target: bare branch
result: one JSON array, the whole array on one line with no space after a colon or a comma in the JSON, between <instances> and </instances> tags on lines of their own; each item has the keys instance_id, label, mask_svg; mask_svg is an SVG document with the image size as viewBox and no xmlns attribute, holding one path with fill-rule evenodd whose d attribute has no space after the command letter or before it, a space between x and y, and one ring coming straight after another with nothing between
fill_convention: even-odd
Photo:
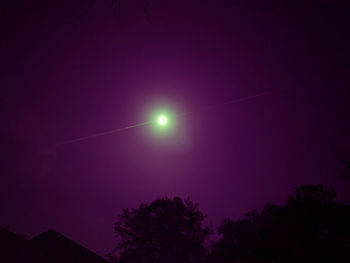
<instances>
[{"instance_id":1,"label":"bare branch","mask_svg":"<svg viewBox=\"0 0 350 263\"><path fill-rule=\"evenodd\" d=\"M149 23L152 23L149 12L149 8L150 0L146 0L145 5L143 10L145 14L146 18Z\"/></svg>"},{"instance_id":2,"label":"bare branch","mask_svg":"<svg viewBox=\"0 0 350 263\"><path fill-rule=\"evenodd\" d=\"M92 0L84 11L81 15L81 17L86 15L87 12L95 5L97 0Z\"/></svg>"},{"instance_id":3,"label":"bare branch","mask_svg":"<svg viewBox=\"0 0 350 263\"><path fill-rule=\"evenodd\" d=\"M346 159L340 152L333 147L332 146L332 151L335 153L342 164L343 168L341 168L341 174L345 175L346 177L350 178L350 160Z\"/></svg>"}]
</instances>

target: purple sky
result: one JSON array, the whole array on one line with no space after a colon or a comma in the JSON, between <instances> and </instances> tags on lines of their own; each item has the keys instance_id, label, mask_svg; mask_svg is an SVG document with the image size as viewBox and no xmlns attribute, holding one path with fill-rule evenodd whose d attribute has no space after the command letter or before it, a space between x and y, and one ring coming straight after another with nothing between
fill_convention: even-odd
<instances>
[{"instance_id":1,"label":"purple sky","mask_svg":"<svg viewBox=\"0 0 350 263\"><path fill-rule=\"evenodd\" d=\"M307 183L323 183L327 187L334 187L340 200L350 201L350 181L337 173L337 160L331 146L350 156L350 112L349 19L334 10L302 1L288 5L286 1L269 1L263 6L256 1L153 0L149 9L152 23L147 22L143 10L143 0L122 1L121 18L117 18L117 8L112 9L109 1L100 1L82 18L77 18L90 1L23 1L15 6L11 0L0 12L1 28L0 56L1 146L0 225L11 228L15 232L32 237L50 227L103 256L116 245L112 226L122 208L135 207L142 202L150 202L159 197L170 196L191 197L208 216L207 223L217 226L223 217L240 218L246 211L263 206L267 201L281 202L291 195L295 186ZM189 111L194 114L179 118L176 133L167 137L156 137L148 128L139 128L60 147L55 146L63 141L148 120L151 111L164 103L178 114ZM224 105L202 112L203 107L283 87L287 90L236 105Z\"/></svg>"}]
</instances>

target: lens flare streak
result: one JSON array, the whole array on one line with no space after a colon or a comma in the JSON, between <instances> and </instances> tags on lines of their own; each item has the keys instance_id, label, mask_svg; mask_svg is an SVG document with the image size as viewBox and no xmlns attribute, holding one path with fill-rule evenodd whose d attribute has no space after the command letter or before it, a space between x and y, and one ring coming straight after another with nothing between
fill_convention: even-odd
<instances>
[{"instance_id":1,"label":"lens flare streak","mask_svg":"<svg viewBox=\"0 0 350 263\"><path fill-rule=\"evenodd\" d=\"M248 96L225 102L211 105L203 107L196 111L187 112L177 115L180 116L184 116L189 115L194 113L212 109L217 107L231 104L235 104L248 101L260 97L268 95L288 89L289 88L280 88L268 91L267 91L250 96ZM128 126L121 128L110 130L103 132L90 135L87 136L65 141L58 145L65 145L79 142L94 138L108 135L116 133L130 129L138 127L150 125L155 123L153 120L144 122ZM164 115L161 115L157 118L156 123L161 126L166 126L168 122L168 118Z\"/></svg>"}]
</instances>

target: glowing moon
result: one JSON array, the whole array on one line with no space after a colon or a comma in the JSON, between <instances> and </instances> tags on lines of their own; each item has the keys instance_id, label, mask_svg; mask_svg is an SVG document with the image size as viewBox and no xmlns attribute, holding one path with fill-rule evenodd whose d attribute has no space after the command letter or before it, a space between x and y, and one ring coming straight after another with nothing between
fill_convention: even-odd
<instances>
[{"instance_id":1,"label":"glowing moon","mask_svg":"<svg viewBox=\"0 0 350 263\"><path fill-rule=\"evenodd\" d=\"M175 133L176 129L176 124L177 122L175 114L168 108L162 107L158 107L150 113L149 121L150 125L151 132L158 136L162 137L167 138Z\"/></svg>"},{"instance_id":2,"label":"glowing moon","mask_svg":"<svg viewBox=\"0 0 350 263\"><path fill-rule=\"evenodd\" d=\"M162 115L157 118L157 123L161 126L165 126L168 122L168 118L166 116Z\"/></svg>"}]
</instances>

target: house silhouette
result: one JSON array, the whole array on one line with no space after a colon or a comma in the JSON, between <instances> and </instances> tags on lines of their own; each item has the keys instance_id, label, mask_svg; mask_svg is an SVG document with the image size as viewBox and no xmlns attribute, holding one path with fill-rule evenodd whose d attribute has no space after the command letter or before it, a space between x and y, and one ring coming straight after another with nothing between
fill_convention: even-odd
<instances>
[{"instance_id":1,"label":"house silhouette","mask_svg":"<svg viewBox=\"0 0 350 263\"><path fill-rule=\"evenodd\" d=\"M0 262L5 263L29 262L42 263L77 263L81 262L88 263L110 263L109 261L73 241L61 234L53 230L48 230L29 240L17 235L6 229L0 227Z\"/></svg>"}]
</instances>

